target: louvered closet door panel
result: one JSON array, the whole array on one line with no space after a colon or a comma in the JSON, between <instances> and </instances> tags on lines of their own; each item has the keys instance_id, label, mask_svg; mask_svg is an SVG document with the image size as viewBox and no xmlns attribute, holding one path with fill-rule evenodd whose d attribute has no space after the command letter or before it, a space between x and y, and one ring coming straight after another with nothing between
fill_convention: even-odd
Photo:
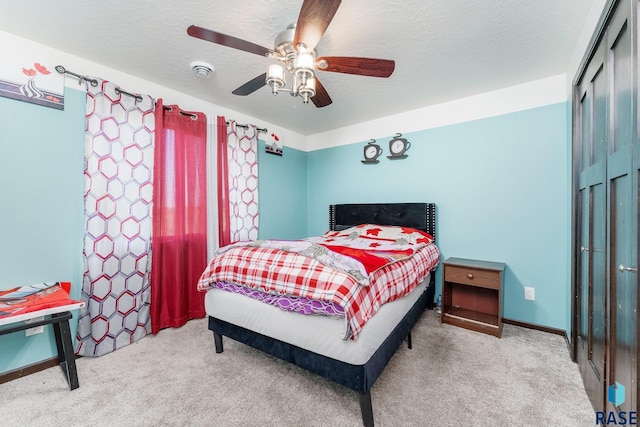
<instances>
[{"instance_id":1,"label":"louvered closet door panel","mask_svg":"<svg viewBox=\"0 0 640 427\"><path fill-rule=\"evenodd\" d=\"M580 330L578 336L577 359L586 390L595 408L602 408L604 404L604 388L606 372L605 362L607 333L606 240L606 187L605 150L608 133L608 86L605 42L600 45L589 64L579 87L581 96L579 115L581 122L581 133L577 148L580 152L577 178L579 199L580 227L577 232L578 244L581 249L577 262L580 279L577 283L577 294L580 298L578 306L577 321Z\"/></svg>"},{"instance_id":2,"label":"louvered closet door panel","mask_svg":"<svg viewBox=\"0 0 640 427\"><path fill-rule=\"evenodd\" d=\"M589 236L589 195L588 190L582 189L579 193L577 201L579 214L578 215L578 230L580 247L578 255L578 274L577 279L578 285L577 306L577 340L579 356L579 360L586 360L587 349L589 341L589 284L589 252L588 248Z\"/></svg>"},{"instance_id":3,"label":"louvered closet door panel","mask_svg":"<svg viewBox=\"0 0 640 427\"><path fill-rule=\"evenodd\" d=\"M606 260L606 197L605 186L602 182L590 186L590 209L591 225L589 246L590 250L590 293L589 298L590 332L588 362L589 360L588 374L593 374L597 387L604 383L606 372L605 368L607 333L608 300L607 295Z\"/></svg>"},{"instance_id":4,"label":"louvered closet door panel","mask_svg":"<svg viewBox=\"0 0 640 427\"><path fill-rule=\"evenodd\" d=\"M630 8L619 7L609 26L607 41L612 72L610 78L612 115L610 115L612 124L607 150L608 205L607 210L609 221L608 237L609 247L609 259L610 331L610 339L608 363L609 374L606 386L618 383L625 387L625 401L617 409L628 412L637 410L637 281L637 273L626 268L637 266L637 218L634 222L634 176L636 192L635 203L637 207L637 174L633 173L632 150L636 126L634 103L635 90L634 85L633 26L630 20ZM616 410L609 402L607 410Z\"/></svg>"},{"instance_id":5,"label":"louvered closet door panel","mask_svg":"<svg viewBox=\"0 0 640 427\"><path fill-rule=\"evenodd\" d=\"M576 333L578 358L582 362L580 366L582 371L584 369L589 342L589 296L590 292L589 283L589 265L590 254L589 250L590 200L589 188L586 184L586 175L585 170L588 164L585 159L589 152L586 148L590 147L591 125L591 94L585 90L581 95L579 106L580 114L576 117L580 121L579 128L582 142L576 147L578 163L575 167L579 169L579 189L577 193L576 207L577 211L576 219L577 241L576 278L577 288L575 321L577 325Z\"/></svg>"}]
</instances>

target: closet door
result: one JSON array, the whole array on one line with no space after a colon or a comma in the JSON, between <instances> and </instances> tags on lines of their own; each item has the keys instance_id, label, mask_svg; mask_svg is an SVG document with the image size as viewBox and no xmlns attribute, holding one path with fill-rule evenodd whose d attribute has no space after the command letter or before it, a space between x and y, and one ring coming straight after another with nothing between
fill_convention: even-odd
<instances>
[{"instance_id":1,"label":"closet door","mask_svg":"<svg viewBox=\"0 0 640 427\"><path fill-rule=\"evenodd\" d=\"M638 0L621 0L613 2L590 56L575 86L573 175L574 179L574 269L575 315L573 328L574 354L590 400L597 411L637 411L638 389L638 279L637 275L638 253L638 207L640 196L638 188L639 166L638 136L640 132L637 106L640 99L638 84L637 24L636 19ZM608 388L619 384L625 387L625 401L617 407L608 400Z\"/></svg>"},{"instance_id":2,"label":"closet door","mask_svg":"<svg viewBox=\"0 0 640 427\"><path fill-rule=\"evenodd\" d=\"M602 408L604 404L604 385L606 380L607 302L606 269L606 188L605 141L608 136L608 101L606 55L606 46L603 41L595 52L578 86L579 94L579 103L576 117L580 124L574 148L574 165L577 184L576 205L577 205L576 252L576 357L585 386L594 408Z\"/></svg>"},{"instance_id":3,"label":"closet door","mask_svg":"<svg viewBox=\"0 0 640 427\"><path fill-rule=\"evenodd\" d=\"M637 410L637 341L638 337L637 308L637 260L637 214L638 194L637 183L638 175L633 168L633 145L637 134L636 105L637 88L634 83L634 65L635 23L630 19L632 2L623 2L611 21L607 37L610 67L611 113L610 135L607 148L607 162L608 200L607 213L609 222L608 243L609 258L608 262L610 305L610 339L608 365L609 372L607 386L617 383L624 385L626 399L617 409L628 412ZM607 401L607 410L614 411L614 406Z\"/></svg>"}]
</instances>

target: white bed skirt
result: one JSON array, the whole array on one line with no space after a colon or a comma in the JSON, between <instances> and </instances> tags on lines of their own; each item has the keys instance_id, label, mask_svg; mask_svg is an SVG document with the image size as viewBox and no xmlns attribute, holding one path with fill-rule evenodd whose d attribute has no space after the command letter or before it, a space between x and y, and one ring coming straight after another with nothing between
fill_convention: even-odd
<instances>
[{"instance_id":1,"label":"white bed skirt","mask_svg":"<svg viewBox=\"0 0 640 427\"><path fill-rule=\"evenodd\" d=\"M331 358L355 365L364 365L427 288L432 272L411 293L397 300L384 304L372 318L367 322L356 340L343 340L345 324L344 319L336 318L320 315L306 315L285 311L279 308L242 295L218 289L210 289L205 295L205 308L208 315L267 336Z\"/></svg>"}]
</instances>

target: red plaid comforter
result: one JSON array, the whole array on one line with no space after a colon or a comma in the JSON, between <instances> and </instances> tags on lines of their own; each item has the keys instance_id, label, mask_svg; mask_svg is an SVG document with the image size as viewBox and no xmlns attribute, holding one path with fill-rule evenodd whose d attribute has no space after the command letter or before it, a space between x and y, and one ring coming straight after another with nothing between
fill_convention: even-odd
<instances>
[{"instance_id":1,"label":"red plaid comforter","mask_svg":"<svg viewBox=\"0 0 640 427\"><path fill-rule=\"evenodd\" d=\"M392 301L407 294L425 279L430 270L436 267L440 257L438 248L432 243L419 248L412 257L391 263L371 274L369 286L363 286L349 273L323 264L311 257L296 253L265 247L240 246L231 248L214 258L203 273L198 283L198 290L207 291L215 282L222 281L244 285L265 292L291 295L336 303L344 308L346 325L345 339L356 339L367 320L371 318L384 303Z\"/></svg>"}]
</instances>

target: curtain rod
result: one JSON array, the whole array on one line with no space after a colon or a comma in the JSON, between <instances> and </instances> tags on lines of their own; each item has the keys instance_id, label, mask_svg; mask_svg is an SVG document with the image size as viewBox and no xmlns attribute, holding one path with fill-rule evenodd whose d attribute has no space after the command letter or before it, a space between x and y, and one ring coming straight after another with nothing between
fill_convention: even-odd
<instances>
[{"instance_id":1,"label":"curtain rod","mask_svg":"<svg viewBox=\"0 0 640 427\"><path fill-rule=\"evenodd\" d=\"M60 74L68 74L73 76L77 78L82 81L83 80L89 82L93 87L97 87L99 83L97 80L92 78L75 73L68 70L62 65L55 66L56 71ZM135 98L139 102L143 100L141 95L131 93L120 88L121 87L116 86L115 90L116 94L124 94ZM242 124L237 124L237 126L247 129L250 125ZM255 128L259 132L267 132L267 128ZM180 111L180 113L194 117L196 115L189 113ZM226 125L230 124L227 120ZM163 108L171 108L166 106Z\"/></svg>"},{"instance_id":2,"label":"curtain rod","mask_svg":"<svg viewBox=\"0 0 640 427\"><path fill-rule=\"evenodd\" d=\"M120 87L116 86L115 90L116 94L124 94L134 98L137 102L141 102L143 99L143 97L141 95L135 94L122 90Z\"/></svg>"},{"instance_id":3,"label":"curtain rod","mask_svg":"<svg viewBox=\"0 0 640 427\"><path fill-rule=\"evenodd\" d=\"M58 73L63 74L68 74L73 76L81 80L87 81L94 87L98 87L98 80L69 71L62 65L58 65L54 67ZM143 100L141 95L131 93L121 89L120 87L116 86L115 90L116 94L124 94L130 96L134 98L139 102Z\"/></svg>"},{"instance_id":4,"label":"curtain rod","mask_svg":"<svg viewBox=\"0 0 640 427\"><path fill-rule=\"evenodd\" d=\"M198 116L197 115L197 114L181 110L182 109L178 109L179 114L189 116L193 119L196 120ZM165 110L172 111L173 109L171 106L163 105L163 109Z\"/></svg>"},{"instance_id":5,"label":"curtain rod","mask_svg":"<svg viewBox=\"0 0 640 427\"><path fill-rule=\"evenodd\" d=\"M237 127L240 127L248 130L249 126L248 124L236 124ZM268 131L267 128L257 128L255 129L259 132L266 132ZM226 121L226 124L229 125L229 123L230 122Z\"/></svg>"},{"instance_id":6,"label":"curtain rod","mask_svg":"<svg viewBox=\"0 0 640 427\"><path fill-rule=\"evenodd\" d=\"M83 80L86 81L90 82L90 83L93 87L97 87L99 82L95 79L94 79L66 70L64 66L58 65L56 66L55 67L56 71L61 74L68 74L73 76L77 78L81 81Z\"/></svg>"}]
</instances>

